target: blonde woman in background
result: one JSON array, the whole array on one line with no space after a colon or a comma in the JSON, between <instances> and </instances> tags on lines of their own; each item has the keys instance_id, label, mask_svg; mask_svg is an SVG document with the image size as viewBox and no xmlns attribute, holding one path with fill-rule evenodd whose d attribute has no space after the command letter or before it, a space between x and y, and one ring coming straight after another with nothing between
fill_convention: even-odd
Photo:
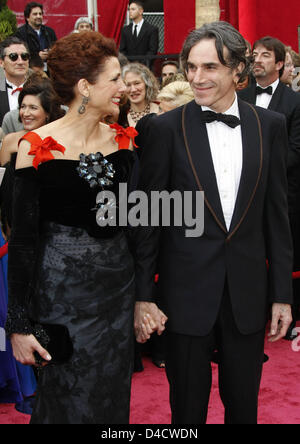
<instances>
[{"instance_id":1,"label":"blonde woman in background","mask_svg":"<svg viewBox=\"0 0 300 444\"><path fill-rule=\"evenodd\" d=\"M153 113L157 114L159 110L158 104L155 102L159 88L158 82L154 75L146 66L139 63L131 63L124 66L122 71L122 75L126 88L126 93L128 100L128 105L127 118L129 126L135 127L138 121L145 116Z\"/></svg>"},{"instance_id":2,"label":"blonde woman in background","mask_svg":"<svg viewBox=\"0 0 300 444\"><path fill-rule=\"evenodd\" d=\"M185 81L175 81L170 83L161 90L156 99L160 102L159 109L160 107L160 114L170 111L191 101L195 98L189 83Z\"/></svg>"},{"instance_id":3,"label":"blonde woman in background","mask_svg":"<svg viewBox=\"0 0 300 444\"><path fill-rule=\"evenodd\" d=\"M293 60L291 51L292 47L286 47L286 54L284 71L280 79L280 81L284 83L288 86L291 87L294 77L294 70L295 68Z\"/></svg>"}]
</instances>

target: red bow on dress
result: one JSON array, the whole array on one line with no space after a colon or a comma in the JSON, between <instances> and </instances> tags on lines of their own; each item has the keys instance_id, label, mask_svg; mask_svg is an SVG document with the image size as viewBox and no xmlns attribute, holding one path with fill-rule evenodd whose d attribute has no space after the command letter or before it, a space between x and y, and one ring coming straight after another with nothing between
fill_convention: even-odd
<instances>
[{"instance_id":1,"label":"red bow on dress","mask_svg":"<svg viewBox=\"0 0 300 444\"><path fill-rule=\"evenodd\" d=\"M119 149L129 149L130 143L132 141L134 147L137 148L139 147L135 144L135 138L138 134L138 132L134 129L136 128L130 127L126 128L126 129L119 125L119 124L115 123L110 125L111 128L116 130L117 132L115 139L119 146Z\"/></svg>"},{"instance_id":2,"label":"red bow on dress","mask_svg":"<svg viewBox=\"0 0 300 444\"><path fill-rule=\"evenodd\" d=\"M33 160L33 167L38 170L38 166L42 163L55 159L51 152L51 150L55 151L59 151L63 153L65 152L65 148L61 145L56 142L52 137L48 137L42 140L40 136L33 132L29 132L20 139L19 144L22 140L26 140L31 143L31 148L28 154L31 155L35 155L35 158Z\"/></svg>"},{"instance_id":3,"label":"red bow on dress","mask_svg":"<svg viewBox=\"0 0 300 444\"><path fill-rule=\"evenodd\" d=\"M32 143L31 148L28 154L31 155L35 155L35 157L33 161L33 165L35 169L38 169L39 164L55 159L53 155L50 151L52 150L55 151L59 151L63 153L65 152L65 148L61 145L56 142L52 137L47 137L39 144L37 145Z\"/></svg>"}]
</instances>

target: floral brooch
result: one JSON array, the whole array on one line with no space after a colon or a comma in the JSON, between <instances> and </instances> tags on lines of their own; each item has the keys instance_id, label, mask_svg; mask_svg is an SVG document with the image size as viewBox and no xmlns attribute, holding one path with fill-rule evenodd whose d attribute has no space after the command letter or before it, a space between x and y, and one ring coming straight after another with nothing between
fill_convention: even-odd
<instances>
[{"instance_id":1,"label":"floral brooch","mask_svg":"<svg viewBox=\"0 0 300 444\"><path fill-rule=\"evenodd\" d=\"M88 155L80 154L80 162L77 168L80 177L86 180L89 184L91 188L95 188L99 185L102 189L105 186L109 186L113 185L112 179L114 178L115 171L112 164L108 162L103 155L99 152L95 153L92 153Z\"/></svg>"}]
</instances>

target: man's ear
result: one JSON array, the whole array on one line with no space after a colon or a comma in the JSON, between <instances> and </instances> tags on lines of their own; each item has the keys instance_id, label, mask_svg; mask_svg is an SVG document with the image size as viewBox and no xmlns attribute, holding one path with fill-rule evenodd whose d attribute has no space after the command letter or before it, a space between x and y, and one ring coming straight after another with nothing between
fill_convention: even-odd
<instances>
[{"instance_id":1,"label":"man's ear","mask_svg":"<svg viewBox=\"0 0 300 444\"><path fill-rule=\"evenodd\" d=\"M236 84L239 83L241 75L245 69L245 64L242 62L240 62L240 63L236 69L235 70L234 81Z\"/></svg>"},{"instance_id":2,"label":"man's ear","mask_svg":"<svg viewBox=\"0 0 300 444\"><path fill-rule=\"evenodd\" d=\"M280 61L276 63L276 70L279 72L284 66L284 61Z\"/></svg>"}]
</instances>

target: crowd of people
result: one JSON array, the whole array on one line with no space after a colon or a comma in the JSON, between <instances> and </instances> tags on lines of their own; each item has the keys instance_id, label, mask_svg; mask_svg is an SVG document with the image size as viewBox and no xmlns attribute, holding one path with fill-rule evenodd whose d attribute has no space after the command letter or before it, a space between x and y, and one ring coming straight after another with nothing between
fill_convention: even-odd
<instances>
[{"instance_id":1,"label":"crowd of people","mask_svg":"<svg viewBox=\"0 0 300 444\"><path fill-rule=\"evenodd\" d=\"M164 60L158 76L153 71L158 44L158 30L143 19L143 2L131 1L129 8L132 24L123 28L119 53L114 41L93 30L93 24L87 16L77 19L72 33L58 40L53 29L43 25L43 6L32 1L24 10L25 24L0 44L0 165L6 169L0 192L1 218L1 247L8 244L8 264L1 259L0 327L7 332L6 353L0 352L0 402L17 402L29 396L32 408L31 423L124 424L129 423L132 372L144 370L141 357L149 340L153 364L167 371L173 424L205 424L211 383L211 362L214 358L219 365L220 393L225 409L225 422L235 424L257 422L257 402L264 356L263 349L266 325L270 319L269 341L295 339L300 303L300 279L292 279L292 273L300 270L300 55L276 38L266 37L257 40L252 47L232 26L224 22L214 22L191 32L184 43L179 60ZM150 226L126 227L105 223L104 203L98 195L108 190L118 197L109 206L119 217L122 199L119 186L125 182L131 191L140 190L150 197L152 191L204 191L204 234L194 239L186 238L187 220L179 227L171 217L170 226ZM194 214L199 212L193 200Z\"/></svg>"}]
</instances>

